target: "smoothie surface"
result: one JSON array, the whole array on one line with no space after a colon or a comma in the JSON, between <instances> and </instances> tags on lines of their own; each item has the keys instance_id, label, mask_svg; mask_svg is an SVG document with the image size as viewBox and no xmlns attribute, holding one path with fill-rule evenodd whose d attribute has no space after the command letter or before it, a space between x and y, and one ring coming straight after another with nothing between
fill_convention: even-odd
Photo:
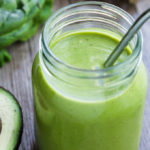
<instances>
[{"instance_id":1,"label":"smoothie surface","mask_svg":"<svg viewBox=\"0 0 150 150\"><path fill-rule=\"evenodd\" d=\"M73 67L79 68L82 69L90 69L94 70L96 69L103 68L103 65L105 61L109 55L115 48L119 42L121 38L121 37L110 31L100 30L94 30L94 29L88 30L84 30L73 32L69 32L60 36L60 37L53 41L50 47L54 55L60 59L63 62ZM124 51L117 61L117 63L119 63L123 61L131 54L131 50L128 46Z\"/></svg>"}]
</instances>

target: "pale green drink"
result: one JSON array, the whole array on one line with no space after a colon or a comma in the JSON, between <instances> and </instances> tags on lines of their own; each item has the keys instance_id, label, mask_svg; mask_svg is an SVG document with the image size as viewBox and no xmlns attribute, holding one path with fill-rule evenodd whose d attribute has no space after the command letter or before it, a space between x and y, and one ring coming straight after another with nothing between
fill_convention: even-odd
<instances>
[{"instance_id":1,"label":"pale green drink","mask_svg":"<svg viewBox=\"0 0 150 150\"><path fill-rule=\"evenodd\" d=\"M132 64L125 64L117 68L107 70L103 69L104 62L108 56L118 43L121 37L120 35L108 30L100 28L87 28L81 30L71 31L60 34L53 39L49 44L49 46L54 55L62 62L55 62L54 56L46 58L50 60L43 59L47 56L41 52L36 56L33 66L33 85L35 109L35 125L37 142L40 150L136 150L138 149L143 112L144 105L147 86L147 79L145 69L143 64L138 57ZM131 54L132 56L132 46L128 46L120 58L118 59L117 64L124 63ZM63 65L67 64L67 68Z\"/></svg>"}]
</instances>

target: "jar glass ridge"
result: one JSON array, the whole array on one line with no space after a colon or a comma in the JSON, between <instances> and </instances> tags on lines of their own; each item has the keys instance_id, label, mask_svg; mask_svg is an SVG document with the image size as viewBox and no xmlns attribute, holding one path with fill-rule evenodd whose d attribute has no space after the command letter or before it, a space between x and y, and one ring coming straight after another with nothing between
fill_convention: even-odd
<instances>
[{"instance_id":1,"label":"jar glass ridge","mask_svg":"<svg viewBox=\"0 0 150 150\"><path fill-rule=\"evenodd\" d=\"M55 81L58 80L61 82L64 82L65 86L76 88L73 90L78 92L77 88L83 87L85 91L86 90L92 92L92 96L91 99L93 100L93 92L94 90L97 94L97 90L102 92L105 96L109 90L113 94L108 96L115 96L116 92L114 89L114 87L122 88L122 90L118 90L118 94L122 93L133 80L139 67L141 60L141 56L142 38L141 31L134 37L130 43L133 51L131 55L124 61L112 67L101 69L100 68L91 70L85 69L76 68L69 65L63 62L53 54L51 50L49 45L62 34L69 32L75 32L83 30L92 30L92 28L102 28L110 31L120 35L124 35L127 31L133 22L133 18L131 16L121 9L119 9L113 5L100 2L79 2L79 3L64 7L65 8L61 9L51 17L46 24L42 34L40 48L40 58L42 65L43 70L48 70L46 71L47 76L52 74L56 78ZM88 99L83 96L81 95L82 99ZM104 96L103 99L108 99L108 97ZM58 87L62 87L61 91L64 87L59 85ZM71 93L71 95L76 95L76 93ZM88 86L90 82L90 89Z\"/></svg>"}]
</instances>

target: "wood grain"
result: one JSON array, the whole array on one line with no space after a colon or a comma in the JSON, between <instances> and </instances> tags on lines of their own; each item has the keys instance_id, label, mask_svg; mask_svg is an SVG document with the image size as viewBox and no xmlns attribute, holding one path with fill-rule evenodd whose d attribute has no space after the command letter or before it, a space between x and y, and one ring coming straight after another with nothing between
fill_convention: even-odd
<instances>
[{"instance_id":1,"label":"wood grain","mask_svg":"<svg viewBox=\"0 0 150 150\"><path fill-rule=\"evenodd\" d=\"M12 60L11 62L7 64L1 69L0 70L0 86L2 86L6 88L12 92L17 98L22 107L23 114L24 120L24 130L21 144L19 150L35 150L34 128L33 123L33 99L32 92L31 77L31 73L32 63L37 51L38 51L39 36L41 31L39 28L39 32L31 39L28 42L24 43L17 43L13 45L8 48L12 56ZM148 92L147 97L144 116L142 132L140 146L139 150L149 150L150 148L150 100L149 102L150 96L150 92ZM130 5L126 2L121 0L104 0L107 2L112 3L126 10L130 13L135 17L136 17L141 13L147 8L150 6L150 1L148 0L143 0L139 1L136 6ZM143 59L145 64L147 68L148 76L150 76L150 58L149 60L150 54L150 50L149 52L150 44L149 40L150 38L150 21L144 25L143 30L144 43L143 54ZM81 0L55 0L54 5L54 11L70 3L74 3ZM148 91L150 91L150 87L149 85ZM149 82L150 84L150 80L149 78Z\"/></svg>"}]
</instances>

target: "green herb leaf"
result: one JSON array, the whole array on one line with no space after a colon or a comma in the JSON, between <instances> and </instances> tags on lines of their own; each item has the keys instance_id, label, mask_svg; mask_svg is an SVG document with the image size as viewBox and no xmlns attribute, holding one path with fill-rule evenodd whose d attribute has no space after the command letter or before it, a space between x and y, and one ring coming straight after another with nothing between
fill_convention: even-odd
<instances>
[{"instance_id":1,"label":"green herb leaf","mask_svg":"<svg viewBox=\"0 0 150 150\"><path fill-rule=\"evenodd\" d=\"M0 67L2 67L5 63L10 61L11 60L11 56L10 55L5 49L1 49L3 50L0 50Z\"/></svg>"}]
</instances>

